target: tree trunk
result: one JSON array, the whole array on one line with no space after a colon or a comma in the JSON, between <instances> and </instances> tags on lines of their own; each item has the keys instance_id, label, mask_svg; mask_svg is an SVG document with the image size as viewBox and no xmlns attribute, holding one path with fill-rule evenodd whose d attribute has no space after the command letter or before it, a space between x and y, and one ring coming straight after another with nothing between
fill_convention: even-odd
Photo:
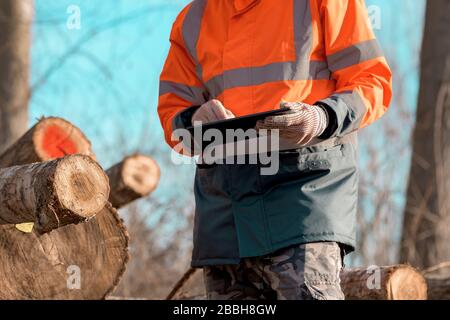
<instances>
[{"instance_id":1,"label":"tree trunk","mask_svg":"<svg viewBox=\"0 0 450 320\"><path fill-rule=\"evenodd\" d=\"M75 224L86 221L94 216L105 206L109 195L109 186L107 177L99 165L88 156L75 155L52 161L12 167L0 170L0 224L18 224L28 222L35 222L36 231L44 233L69 224Z\"/></svg>"},{"instance_id":2,"label":"tree trunk","mask_svg":"<svg viewBox=\"0 0 450 320\"><path fill-rule=\"evenodd\" d=\"M29 62L31 38L31 24L34 10L33 5L33 0L1 0L0 5L0 103L0 153L21 136L26 131L28 119L29 79Z\"/></svg>"},{"instance_id":3,"label":"tree trunk","mask_svg":"<svg viewBox=\"0 0 450 320\"><path fill-rule=\"evenodd\" d=\"M0 156L0 167L7 167L12 164L16 165L20 165L56 159L66 155L79 154L89 155L94 158L90 142L82 132L81 130L67 121L60 118L51 117L41 119L38 123L29 130L16 142Z\"/></svg>"},{"instance_id":4,"label":"tree trunk","mask_svg":"<svg viewBox=\"0 0 450 320\"><path fill-rule=\"evenodd\" d=\"M160 170L156 162L152 158L137 154L128 157L118 164L106 171L109 178L111 189L110 197L109 200L115 208L119 208L130 203L135 200L146 196L155 190L158 184L160 176Z\"/></svg>"},{"instance_id":5,"label":"tree trunk","mask_svg":"<svg viewBox=\"0 0 450 320\"><path fill-rule=\"evenodd\" d=\"M423 276L417 271L411 267L404 265L398 265L371 269L365 268L345 270L341 275L341 285L347 300L423 300L427 299L427 285ZM180 281L179 280L169 295L167 299L179 300L186 299L205 299L205 292L201 269L189 269Z\"/></svg>"},{"instance_id":6,"label":"tree trunk","mask_svg":"<svg viewBox=\"0 0 450 320\"><path fill-rule=\"evenodd\" d=\"M447 33L450 28L450 20L447 15L450 10L450 1L446 0L427 1L427 10L421 61L421 78L416 125L413 138L413 154L405 213L401 252L401 261L409 263L422 269L450 259L450 193L450 38Z\"/></svg>"},{"instance_id":7,"label":"tree trunk","mask_svg":"<svg viewBox=\"0 0 450 320\"><path fill-rule=\"evenodd\" d=\"M68 225L41 236L35 229L30 233L23 233L13 226L0 225L0 258L0 273L3 277L0 281L0 299L102 299L112 292L119 282L125 270L126 265L129 259L128 251L129 235L117 212L111 205L107 204L96 216L87 222L77 225ZM38 139L23 138L0 157L0 168L46 160L46 153L38 152L41 145L48 150L48 145ZM78 148L76 152L91 155L90 144L81 132L77 133L73 126L69 126L75 136L69 135L70 139L75 142L82 142L83 147ZM36 128L27 133L31 137L37 137ZM64 154L69 154L75 149L63 147ZM51 153L52 157L58 156Z\"/></svg>"}]
</instances>

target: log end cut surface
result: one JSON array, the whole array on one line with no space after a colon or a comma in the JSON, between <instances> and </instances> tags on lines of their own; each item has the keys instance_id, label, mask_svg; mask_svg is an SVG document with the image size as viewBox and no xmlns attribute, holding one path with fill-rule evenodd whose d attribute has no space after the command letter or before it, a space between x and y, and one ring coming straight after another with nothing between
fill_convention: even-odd
<instances>
[{"instance_id":1,"label":"log end cut surface","mask_svg":"<svg viewBox=\"0 0 450 320\"><path fill-rule=\"evenodd\" d=\"M78 215L83 218L89 218L100 212L108 200L109 194L109 185L108 178L99 165L88 156L74 155L63 159L58 165L54 182L58 198L64 208Z\"/></svg>"},{"instance_id":2,"label":"log end cut surface","mask_svg":"<svg viewBox=\"0 0 450 320\"><path fill-rule=\"evenodd\" d=\"M393 266L387 266L372 268L364 268L346 269L341 274L341 284L347 300L427 300L427 285L425 279L420 272L408 265L395 265Z\"/></svg>"},{"instance_id":3,"label":"log end cut surface","mask_svg":"<svg viewBox=\"0 0 450 320\"><path fill-rule=\"evenodd\" d=\"M33 137L34 145L36 149L35 151L40 159L43 161L55 159L68 155L79 154L84 154L94 157L91 148L91 144L81 130L62 118L49 117L42 120L37 125Z\"/></svg>"},{"instance_id":4,"label":"log end cut surface","mask_svg":"<svg viewBox=\"0 0 450 320\"><path fill-rule=\"evenodd\" d=\"M111 191L109 200L115 208L120 208L140 198L147 196L157 188L160 177L160 169L157 163L151 158L140 154L136 154L125 158L122 162L118 163L107 171L111 188Z\"/></svg>"},{"instance_id":5,"label":"log end cut surface","mask_svg":"<svg viewBox=\"0 0 450 320\"><path fill-rule=\"evenodd\" d=\"M122 176L123 180L126 186L133 190L138 194L145 196L149 194L155 190L158 184L160 176L160 171L159 167L156 162L152 159L148 157L141 155L136 155L128 157L124 161Z\"/></svg>"},{"instance_id":6,"label":"log end cut surface","mask_svg":"<svg viewBox=\"0 0 450 320\"><path fill-rule=\"evenodd\" d=\"M403 266L393 271L390 276L387 283L387 288L388 300L427 300L427 286L426 282L424 278L418 271L411 267L407 266Z\"/></svg>"}]
</instances>

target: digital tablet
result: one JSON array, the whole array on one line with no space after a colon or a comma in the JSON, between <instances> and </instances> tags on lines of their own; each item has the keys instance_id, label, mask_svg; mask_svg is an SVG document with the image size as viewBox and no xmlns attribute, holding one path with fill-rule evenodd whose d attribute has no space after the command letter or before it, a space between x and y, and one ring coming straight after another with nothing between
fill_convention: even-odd
<instances>
[{"instance_id":1,"label":"digital tablet","mask_svg":"<svg viewBox=\"0 0 450 320\"><path fill-rule=\"evenodd\" d=\"M203 131L210 129L216 129L224 133L225 133L227 129L241 129L246 130L254 128L259 120L263 120L270 116L274 116L283 114L291 109L285 108L278 109L239 117L207 123L200 126L191 126L186 129L193 133L195 129L200 129Z\"/></svg>"}]
</instances>

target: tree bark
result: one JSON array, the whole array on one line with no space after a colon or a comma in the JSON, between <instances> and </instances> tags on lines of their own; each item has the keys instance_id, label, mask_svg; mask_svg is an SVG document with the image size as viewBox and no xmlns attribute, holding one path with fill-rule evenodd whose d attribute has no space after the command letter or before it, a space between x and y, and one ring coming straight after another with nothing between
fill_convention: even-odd
<instances>
[{"instance_id":1,"label":"tree bark","mask_svg":"<svg viewBox=\"0 0 450 320\"><path fill-rule=\"evenodd\" d=\"M426 279L428 287L428 299L431 300L450 300L450 276L444 277L428 277L427 275Z\"/></svg>"},{"instance_id":2,"label":"tree bark","mask_svg":"<svg viewBox=\"0 0 450 320\"><path fill-rule=\"evenodd\" d=\"M345 270L341 275L341 285L347 300L423 300L427 299L427 285L423 276L417 271L411 267L403 265L382 267L375 269L362 268ZM176 285L169 295L167 299L179 300L188 299L205 299L205 292L201 269L190 269Z\"/></svg>"},{"instance_id":3,"label":"tree bark","mask_svg":"<svg viewBox=\"0 0 450 320\"><path fill-rule=\"evenodd\" d=\"M28 119L29 79L29 62L31 38L31 24L34 10L33 5L33 0L1 0L0 5L0 103L0 153L21 136L26 131Z\"/></svg>"},{"instance_id":4,"label":"tree bark","mask_svg":"<svg viewBox=\"0 0 450 320\"><path fill-rule=\"evenodd\" d=\"M446 261L422 271L422 273L425 277L428 285L428 296L429 300L450 300L450 261Z\"/></svg>"},{"instance_id":5,"label":"tree bark","mask_svg":"<svg viewBox=\"0 0 450 320\"><path fill-rule=\"evenodd\" d=\"M450 1L446 0L427 1L427 10L421 61L421 76L416 125L413 138L413 153L405 212L401 251L401 262L408 263L422 269L450 259L450 193L450 38L447 33L450 28L450 20L447 15L450 10Z\"/></svg>"},{"instance_id":6,"label":"tree bark","mask_svg":"<svg viewBox=\"0 0 450 320\"><path fill-rule=\"evenodd\" d=\"M160 176L160 171L159 167L155 161L149 157L137 154L125 158L122 162L112 167L106 172L109 178L111 189L110 197L109 200L114 207L119 208L128 204L137 199L147 196L157 188Z\"/></svg>"},{"instance_id":7,"label":"tree bark","mask_svg":"<svg viewBox=\"0 0 450 320\"><path fill-rule=\"evenodd\" d=\"M94 216L106 205L109 194L109 187L108 178L99 165L87 156L75 155L52 161L12 167L0 170L0 224L18 224L28 222L35 222L35 227L38 232L44 233L69 224L75 224L86 221Z\"/></svg>"},{"instance_id":8,"label":"tree bark","mask_svg":"<svg viewBox=\"0 0 450 320\"><path fill-rule=\"evenodd\" d=\"M0 167L7 167L13 165L20 165L56 159L66 155L81 154L88 155L94 158L90 142L80 129L69 122L60 118L50 117L48 118L43 118L34 126L30 129L16 142L0 156Z\"/></svg>"},{"instance_id":9,"label":"tree bark","mask_svg":"<svg viewBox=\"0 0 450 320\"><path fill-rule=\"evenodd\" d=\"M103 299L112 292L119 282L124 272L129 258L128 251L129 235L117 212L111 205L107 204L96 216L85 223L77 225L68 225L42 235L34 229L31 233L23 233L13 226L9 225L0 225L0 258L0 272L3 276L0 282L0 299ZM45 153L35 152L39 139L31 139L23 137L18 141L23 143L17 143L0 157L0 168L11 167L19 163L24 164L45 160ZM83 141L88 142L84 135L75 133L79 129L70 131L75 134L74 141ZM78 149L78 153L92 154L89 143L82 145L90 147ZM77 271L79 271L80 287L77 286ZM68 148L64 153L70 153L72 149ZM30 137L37 135L29 132Z\"/></svg>"},{"instance_id":10,"label":"tree bark","mask_svg":"<svg viewBox=\"0 0 450 320\"><path fill-rule=\"evenodd\" d=\"M0 225L0 272L2 276L0 282L0 300L31 299L62 299L66 300L77 299L96 300L105 298L114 290L125 270L126 264L129 258L127 250L129 239L126 229L114 208L108 205L92 219L85 223L77 225L69 225L42 235L34 231L30 233L21 232L11 225Z\"/></svg>"}]
</instances>

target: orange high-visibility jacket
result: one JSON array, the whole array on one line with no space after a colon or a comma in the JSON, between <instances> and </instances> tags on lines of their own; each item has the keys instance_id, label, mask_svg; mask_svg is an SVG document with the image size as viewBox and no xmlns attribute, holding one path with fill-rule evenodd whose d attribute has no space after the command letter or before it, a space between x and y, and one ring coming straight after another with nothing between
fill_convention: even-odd
<instances>
[{"instance_id":1,"label":"orange high-visibility jacket","mask_svg":"<svg viewBox=\"0 0 450 320\"><path fill-rule=\"evenodd\" d=\"M336 124L330 137L341 137L369 124L381 117L389 106L392 93L391 72L371 28L364 0L195 0L180 13L174 24L170 37L171 47L161 76L158 111L167 142L173 147L178 142L170 140L176 117L191 107L200 105L211 99L218 99L237 116L277 109L281 101L294 101L326 105L333 113Z\"/></svg>"}]
</instances>

